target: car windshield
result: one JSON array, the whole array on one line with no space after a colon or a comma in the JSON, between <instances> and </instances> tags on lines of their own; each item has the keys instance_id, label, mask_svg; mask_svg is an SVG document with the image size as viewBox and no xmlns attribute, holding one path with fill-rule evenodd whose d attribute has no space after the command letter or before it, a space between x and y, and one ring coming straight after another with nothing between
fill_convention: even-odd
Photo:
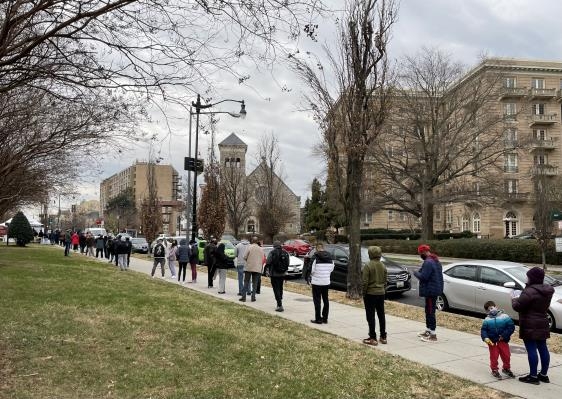
<instances>
[{"instance_id":1,"label":"car windshield","mask_svg":"<svg viewBox=\"0 0 562 399\"><path fill-rule=\"evenodd\" d=\"M505 271L512 275L514 277L522 282L526 282L527 278L526 274L529 270L529 269L523 266L516 266L518 267L513 267L505 269ZM545 274L544 283L555 286L560 284L560 282L552 277Z\"/></svg>"}]
</instances>

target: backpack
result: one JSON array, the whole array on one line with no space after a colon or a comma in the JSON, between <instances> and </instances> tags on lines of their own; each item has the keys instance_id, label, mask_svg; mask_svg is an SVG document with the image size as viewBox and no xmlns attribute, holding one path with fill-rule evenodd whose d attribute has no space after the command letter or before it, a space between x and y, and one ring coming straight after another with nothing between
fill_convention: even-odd
<instances>
[{"instance_id":1,"label":"backpack","mask_svg":"<svg viewBox=\"0 0 562 399\"><path fill-rule=\"evenodd\" d=\"M272 264L273 270L277 273L282 274L288 271L289 263L289 254L285 251L281 249L275 251L274 257L272 260Z\"/></svg>"},{"instance_id":2,"label":"backpack","mask_svg":"<svg viewBox=\"0 0 562 399\"><path fill-rule=\"evenodd\" d=\"M198 260L199 255L198 257L199 250L198 245L199 244L195 243L190 247L190 259L194 259Z\"/></svg>"},{"instance_id":3,"label":"backpack","mask_svg":"<svg viewBox=\"0 0 562 399\"><path fill-rule=\"evenodd\" d=\"M162 244L157 244L154 250L154 257L163 257L165 256L165 252L164 248Z\"/></svg>"}]
</instances>

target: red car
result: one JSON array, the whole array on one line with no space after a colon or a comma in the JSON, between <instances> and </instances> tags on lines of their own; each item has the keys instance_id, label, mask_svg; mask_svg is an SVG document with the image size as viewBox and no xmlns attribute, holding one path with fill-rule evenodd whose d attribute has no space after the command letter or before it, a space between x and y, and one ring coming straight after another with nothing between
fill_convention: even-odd
<instances>
[{"instance_id":1,"label":"red car","mask_svg":"<svg viewBox=\"0 0 562 399\"><path fill-rule=\"evenodd\" d=\"M281 247L290 254L296 256L303 256L307 254L311 249L311 245L307 242L303 240L297 239L292 240L287 240Z\"/></svg>"}]
</instances>

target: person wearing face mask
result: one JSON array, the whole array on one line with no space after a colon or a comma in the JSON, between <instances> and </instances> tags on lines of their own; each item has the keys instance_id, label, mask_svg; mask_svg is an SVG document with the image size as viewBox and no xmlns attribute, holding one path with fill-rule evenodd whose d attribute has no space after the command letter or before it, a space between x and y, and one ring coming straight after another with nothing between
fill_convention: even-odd
<instances>
[{"instance_id":1,"label":"person wearing face mask","mask_svg":"<svg viewBox=\"0 0 562 399\"><path fill-rule=\"evenodd\" d=\"M418 334L422 341L427 342L437 342L436 327L436 318L435 314L437 297L443 293L443 281L442 266L438 258L435 254L431 253L430 246L422 243L418 248L418 253L423 260L423 264L419 270L414 272L415 277L419 279L419 295L425 298L425 308L426 330Z\"/></svg>"},{"instance_id":2,"label":"person wearing face mask","mask_svg":"<svg viewBox=\"0 0 562 399\"><path fill-rule=\"evenodd\" d=\"M550 336L550 328L547 313L554 292L554 288L548 284L544 284L544 278L545 274L543 269L539 267L533 267L527 273L527 284L519 296L512 295L512 308L519 313L519 337L523 340L527 353L530 370L529 375L518 378L520 382L538 385L542 382L545 383L550 383L548 372L550 357L546 341ZM538 374L538 366L539 356L541 363L541 369Z\"/></svg>"},{"instance_id":3,"label":"person wearing face mask","mask_svg":"<svg viewBox=\"0 0 562 399\"><path fill-rule=\"evenodd\" d=\"M493 301L487 301L484 306L487 316L484 320L481 329L481 339L488 345L490 361L491 374L496 378L501 380L502 378L498 368L498 357L501 357L502 363L502 373L511 378L515 377L511 370L510 363L510 351L509 344L510 338L513 333L515 328L513 320L499 309Z\"/></svg>"}]
</instances>

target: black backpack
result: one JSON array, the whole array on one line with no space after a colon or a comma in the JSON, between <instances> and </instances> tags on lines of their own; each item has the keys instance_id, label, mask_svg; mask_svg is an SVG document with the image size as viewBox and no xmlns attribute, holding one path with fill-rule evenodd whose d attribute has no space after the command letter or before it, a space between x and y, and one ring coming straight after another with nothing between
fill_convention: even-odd
<instances>
[{"instance_id":1,"label":"black backpack","mask_svg":"<svg viewBox=\"0 0 562 399\"><path fill-rule=\"evenodd\" d=\"M281 249L276 249L273 255L272 264L273 270L277 273L281 274L287 272L290 263L289 254L285 250Z\"/></svg>"},{"instance_id":2,"label":"black backpack","mask_svg":"<svg viewBox=\"0 0 562 399\"><path fill-rule=\"evenodd\" d=\"M199 256L198 254L199 252L199 248L197 243L195 243L191 245L190 250L190 260L194 259L197 260L198 260Z\"/></svg>"}]
</instances>

